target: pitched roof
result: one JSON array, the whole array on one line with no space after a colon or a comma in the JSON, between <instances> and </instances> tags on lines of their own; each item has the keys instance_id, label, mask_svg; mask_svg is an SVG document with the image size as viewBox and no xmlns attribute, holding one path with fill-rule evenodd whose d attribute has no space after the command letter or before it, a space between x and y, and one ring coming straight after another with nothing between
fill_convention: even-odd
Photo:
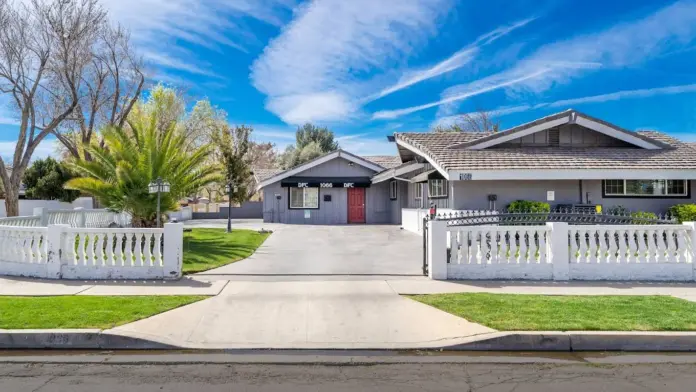
<instances>
[{"instance_id":1,"label":"pitched roof","mask_svg":"<svg viewBox=\"0 0 696 392\"><path fill-rule=\"evenodd\" d=\"M260 182L264 180L274 176L283 171L283 169L273 168L271 169L253 169L254 176L257 182Z\"/></svg>"},{"instance_id":2,"label":"pitched roof","mask_svg":"<svg viewBox=\"0 0 696 392\"><path fill-rule=\"evenodd\" d=\"M498 132L486 132L485 136L459 143L453 144L452 147L461 148L478 146L482 145L487 146L494 145L510 139L524 135L524 132L529 133L533 133L539 130L551 128L558 125L583 122L586 127L595 128L601 132L611 132L616 138L628 141L629 143L648 148L667 148L670 146L659 140L633 132L627 130L605 121L585 114L572 109L564 111L557 113L523 124Z\"/></svg>"},{"instance_id":3,"label":"pitched roof","mask_svg":"<svg viewBox=\"0 0 696 392\"><path fill-rule=\"evenodd\" d=\"M393 156L378 155L376 156L362 156L362 158L381 166L386 169L394 168L402 164L400 157L395 155Z\"/></svg>"},{"instance_id":4,"label":"pitched roof","mask_svg":"<svg viewBox=\"0 0 696 392\"><path fill-rule=\"evenodd\" d=\"M364 158L340 149L333 151L325 154L309 161L286 170L281 170L262 180L257 180L257 189L260 189L268 185L279 181L283 179L304 171L310 168L321 164L336 158L342 158L367 168L376 172L380 172L385 169L381 166L376 164Z\"/></svg>"},{"instance_id":5,"label":"pitched roof","mask_svg":"<svg viewBox=\"0 0 696 392\"><path fill-rule=\"evenodd\" d=\"M491 133L462 132L458 133L439 132L421 133L401 133L395 134L396 139L415 147L445 170L480 169L496 170L513 169L553 169L557 168L570 169L696 169L696 148L667 135L656 131L641 131L633 133L644 139L664 144L666 148L656 149L601 147L584 148L574 147L541 147L474 149L462 148L460 143L469 143L491 135Z\"/></svg>"}]
</instances>

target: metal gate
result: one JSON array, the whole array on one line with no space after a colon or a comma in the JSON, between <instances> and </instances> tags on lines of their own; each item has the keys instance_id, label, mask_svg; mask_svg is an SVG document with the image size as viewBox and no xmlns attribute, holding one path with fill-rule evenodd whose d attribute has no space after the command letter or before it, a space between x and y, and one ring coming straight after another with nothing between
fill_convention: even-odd
<instances>
[{"instance_id":1,"label":"metal gate","mask_svg":"<svg viewBox=\"0 0 696 392\"><path fill-rule=\"evenodd\" d=\"M423 245L423 275L428 276L429 272L428 265L428 259L427 255L428 251L428 224L427 226L428 218L424 216L422 225Z\"/></svg>"}]
</instances>

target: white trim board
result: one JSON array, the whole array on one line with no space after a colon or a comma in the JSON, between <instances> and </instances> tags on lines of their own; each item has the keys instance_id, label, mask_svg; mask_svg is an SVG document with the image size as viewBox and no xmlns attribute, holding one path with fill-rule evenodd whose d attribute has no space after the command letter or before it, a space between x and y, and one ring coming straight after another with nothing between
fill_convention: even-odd
<instances>
[{"instance_id":1,"label":"white trim board","mask_svg":"<svg viewBox=\"0 0 696 392\"><path fill-rule=\"evenodd\" d=\"M425 166L423 163L414 163L398 168L388 169L390 170L378 174L373 177L372 182L373 184L380 183L399 176L421 169Z\"/></svg>"},{"instance_id":2,"label":"white trim board","mask_svg":"<svg viewBox=\"0 0 696 392\"><path fill-rule=\"evenodd\" d=\"M342 158L376 172L384 171L384 167L378 165L340 149L293 168L277 174L261 182L257 186L257 191L269 185L291 176L302 172L337 158Z\"/></svg>"},{"instance_id":3,"label":"white trim board","mask_svg":"<svg viewBox=\"0 0 696 392\"><path fill-rule=\"evenodd\" d=\"M461 178L470 176L470 180L595 180L618 179L696 179L696 169L512 169L514 170L453 170L449 172L449 177L451 181L457 181Z\"/></svg>"},{"instance_id":4,"label":"white trim board","mask_svg":"<svg viewBox=\"0 0 696 392\"><path fill-rule=\"evenodd\" d=\"M448 173L447 171L443 169L440 165L426 154L419 149L404 141L399 139L395 139L397 144L424 158L436 169L442 174L444 178L449 180Z\"/></svg>"}]
</instances>

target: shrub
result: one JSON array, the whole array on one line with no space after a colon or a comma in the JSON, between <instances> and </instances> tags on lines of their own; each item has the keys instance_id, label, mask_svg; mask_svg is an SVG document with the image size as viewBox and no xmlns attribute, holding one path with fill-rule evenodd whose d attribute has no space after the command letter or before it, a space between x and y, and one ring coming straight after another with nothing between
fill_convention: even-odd
<instances>
[{"instance_id":1,"label":"shrub","mask_svg":"<svg viewBox=\"0 0 696 392\"><path fill-rule=\"evenodd\" d=\"M629 214L629 210L625 207L620 205L616 205L611 207L606 210L606 213L610 215L627 215Z\"/></svg>"},{"instance_id":2,"label":"shrub","mask_svg":"<svg viewBox=\"0 0 696 392\"><path fill-rule=\"evenodd\" d=\"M550 212L551 208L549 203L536 201L522 200L517 200L510 203L507 207L509 212Z\"/></svg>"},{"instance_id":3,"label":"shrub","mask_svg":"<svg viewBox=\"0 0 696 392\"><path fill-rule=\"evenodd\" d=\"M678 204L670 207L668 211L671 216L677 219L680 223L690 221L696 221L696 204Z\"/></svg>"},{"instance_id":4,"label":"shrub","mask_svg":"<svg viewBox=\"0 0 696 392\"><path fill-rule=\"evenodd\" d=\"M641 211L637 211L630 214L633 219L633 223L636 224L645 224L654 223L653 221L657 219L658 219L656 214L651 212Z\"/></svg>"}]
</instances>

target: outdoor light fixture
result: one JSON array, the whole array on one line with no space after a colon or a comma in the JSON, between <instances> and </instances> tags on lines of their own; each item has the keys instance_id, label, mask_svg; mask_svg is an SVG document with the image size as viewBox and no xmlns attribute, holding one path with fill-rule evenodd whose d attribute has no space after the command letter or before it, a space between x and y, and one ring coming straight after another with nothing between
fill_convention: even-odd
<instances>
[{"instance_id":1,"label":"outdoor light fixture","mask_svg":"<svg viewBox=\"0 0 696 392\"><path fill-rule=\"evenodd\" d=\"M170 184L162 179L163 178L158 177L155 181L151 182L148 186L149 192L151 194L157 194L157 227L161 227L161 193L170 193Z\"/></svg>"},{"instance_id":2,"label":"outdoor light fixture","mask_svg":"<svg viewBox=\"0 0 696 392\"><path fill-rule=\"evenodd\" d=\"M234 183L235 182L231 182L225 186L225 190L228 195L228 213L227 232L230 233L231 231L231 218L232 198L232 194L237 192L238 188Z\"/></svg>"}]
</instances>

